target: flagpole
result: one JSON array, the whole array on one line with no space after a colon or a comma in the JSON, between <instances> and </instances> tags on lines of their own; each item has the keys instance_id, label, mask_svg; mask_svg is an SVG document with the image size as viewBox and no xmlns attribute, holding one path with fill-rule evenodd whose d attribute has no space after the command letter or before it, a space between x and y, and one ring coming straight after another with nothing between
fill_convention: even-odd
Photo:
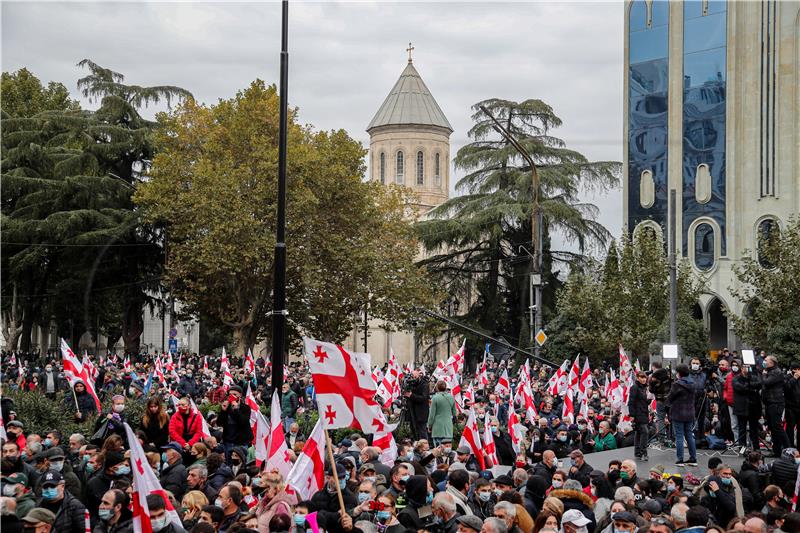
<instances>
[{"instance_id":1,"label":"flagpole","mask_svg":"<svg viewBox=\"0 0 800 533\"><path fill-rule=\"evenodd\" d=\"M328 430L324 429L326 440L326 445L333 475L335 482L337 494L337 498L339 503L341 512L345 512L345 507L337 473L336 464L333 453L331 441Z\"/></svg>"},{"instance_id":2,"label":"flagpole","mask_svg":"<svg viewBox=\"0 0 800 533\"><path fill-rule=\"evenodd\" d=\"M75 391L74 390L74 385L72 385L71 388L76 407L77 410L80 411L80 409Z\"/></svg>"}]
</instances>

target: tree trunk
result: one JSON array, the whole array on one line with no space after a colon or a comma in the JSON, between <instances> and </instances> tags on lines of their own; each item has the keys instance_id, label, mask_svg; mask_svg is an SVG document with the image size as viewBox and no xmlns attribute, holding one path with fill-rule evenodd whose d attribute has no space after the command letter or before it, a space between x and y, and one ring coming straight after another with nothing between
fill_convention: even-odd
<instances>
[{"instance_id":1,"label":"tree trunk","mask_svg":"<svg viewBox=\"0 0 800 533\"><path fill-rule=\"evenodd\" d=\"M245 354L250 342L252 328L251 324L246 326L234 326L233 331L234 346L232 348L231 355L241 355Z\"/></svg>"},{"instance_id":2,"label":"tree trunk","mask_svg":"<svg viewBox=\"0 0 800 533\"><path fill-rule=\"evenodd\" d=\"M24 314L24 310L20 309L18 300L16 283L13 285L12 300L10 307L3 312L3 334L5 341L8 350L16 350L18 346L18 342L22 333L22 326Z\"/></svg>"},{"instance_id":3,"label":"tree trunk","mask_svg":"<svg viewBox=\"0 0 800 533\"><path fill-rule=\"evenodd\" d=\"M126 307L123 319L122 337L125 347L125 353L134 354L139 354L141 336L144 328L143 311L143 299L140 295L136 295L131 299Z\"/></svg>"},{"instance_id":4,"label":"tree trunk","mask_svg":"<svg viewBox=\"0 0 800 533\"><path fill-rule=\"evenodd\" d=\"M20 352L27 353L31 351L31 336L34 323L33 314L33 306L31 302L26 302L23 313L22 328L20 342ZM46 347L43 347L43 352L46 351Z\"/></svg>"}]
</instances>

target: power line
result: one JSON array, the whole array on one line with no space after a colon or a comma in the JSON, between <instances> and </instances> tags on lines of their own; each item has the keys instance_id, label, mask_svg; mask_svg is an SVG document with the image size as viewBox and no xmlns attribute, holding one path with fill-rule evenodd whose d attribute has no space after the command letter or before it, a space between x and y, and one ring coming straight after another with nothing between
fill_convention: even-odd
<instances>
[{"instance_id":1,"label":"power line","mask_svg":"<svg viewBox=\"0 0 800 533\"><path fill-rule=\"evenodd\" d=\"M128 247L151 246L159 246L154 243L129 243L107 244L83 244L61 243L30 243L18 242L2 241L0 244L4 245L21 246L52 247Z\"/></svg>"}]
</instances>

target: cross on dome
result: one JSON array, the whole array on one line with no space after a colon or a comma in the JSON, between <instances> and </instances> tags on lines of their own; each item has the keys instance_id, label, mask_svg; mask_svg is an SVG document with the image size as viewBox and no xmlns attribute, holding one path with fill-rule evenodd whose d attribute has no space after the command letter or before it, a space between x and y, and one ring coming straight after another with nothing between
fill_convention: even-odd
<instances>
[{"instance_id":1,"label":"cross on dome","mask_svg":"<svg viewBox=\"0 0 800 533\"><path fill-rule=\"evenodd\" d=\"M408 53L408 63L412 63L412 53L415 48L413 47L411 42L409 42L408 47L406 50Z\"/></svg>"}]
</instances>

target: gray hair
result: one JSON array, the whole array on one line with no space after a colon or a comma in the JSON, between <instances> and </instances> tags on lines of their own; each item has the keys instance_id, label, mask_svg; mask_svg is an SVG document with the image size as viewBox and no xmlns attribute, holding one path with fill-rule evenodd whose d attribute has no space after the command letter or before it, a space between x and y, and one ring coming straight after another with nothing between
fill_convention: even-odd
<instances>
[{"instance_id":1,"label":"gray hair","mask_svg":"<svg viewBox=\"0 0 800 533\"><path fill-rule=\"evenodd\" d=\"M208 477L208 471L206 466L200 464L194 465L193 465L188 468L189 472L193 471L197 472L199 477L205 479L209 478Z\"/></svg>"},{"instance_id":2,"label":"gray hair","mask_svg":"<svg viewBox=\"0 0 800 533\"><path fill-rule=\"evenodd\" d=\"M41 452L43 448L41 441L36 441L30 442L30 441L26 444L34 455L40 453L42 453Z\"/></svg>"},{"instance_id":3,"label":"gray hair","mask_svg":"<svg viewBox=\"0 0 800 533\"><path fill-rule=\"evenodd\" d=\"M614 494L614 499L619 500L626 503L626 504L635 498L633 490L630 487L624 486L617 488Z\"/></svg>"},{"instance_id":4,"label":"gray hair","mask_svg":"<svg viewBox=\"0 0 800 533\"><path fill-rule=\"evenodd\" d=\"M629 466L635 473L637 470L637 466L635 461L630 459L626 459L621 462L623 463L621 464Z\"/></svg>"},{"instance_id":5,"label":"gray hair","mask_svg":"<svg viewBox=\"0 0 800 533\"><path fill-rule=\"evenodd\" d=\"M670 515L676 527L681 526L685 526L687 523L686 514L689 508L687 504L683 503L677 503L672 507Z\"/></svg>"},{"instance_id":6,"label":"gray hair","mask_svg":"<svg viewBox=\"0 0 800 533\"><path fill-rule=\"evenodd\" d=\"M572 490L581 491L583 490L582 486L580 482L574 479L569 479L564 482L563 487L566 490Z\"/></svg>"},{"instance_id":7,"label":"gray hair","mask_svg":"<svg viewBox=\"0 0 800 533\"><path fill-rule=\"evenodd\" d=\"M433 507L441 508L449 516L455 514L457 509L455 502L453 498L450 494L443 492L438 492L434 498L432 504Z\"/></svg>"},{"instance_id":8,"label":"gray hair","mask_svg":"<svg viewBox=\"0 0 800 533\"><path fill-rule=\"evenodd\" d=\"M515 483L515 485L520 486L525 484L529 478L527 471L521 468L518 468L513 471L512 478Z\"/></svg>"},{"instance_id":9,"label":"gray hair","mask_svg":"<svg viewBox=\"0 0 800 533\"><path fill-rule=\"evenodd\" d=\"M505 521L495 517L489 517L485 519L483 526L492 533L508 533L508 529L506 525ZM507 502L500 502L503 503L509 503Z\"/></svg>"},{"instance_id":10,"label":"gray hair","mask_svg":"<svg viewBox=\"0 0 800 533\"><path fill-rule=\"evenodd\" d=\"M86 438L82 434L78 433L73 433L69 438L69 440L75 439L81 446L87 444Z\"/></svg>"},{"instance_id":11,"label":"gray hair","mask_svg":"<svg viewBox=\"0 0 800 533\"><path fill-rule=\"evenodd\" d=\"M517 513L515 505L510 502L505 501L501 501L494 505L494 510L504 510L507 516L512 519L516 517Z\"/></svg>"},{"instance_id":12,"label":"gray hair","mask_svg":"<svg viewBox=\"0 0 800 533\"><path fill-rule=\"evenodd\" d=\"M16 514L16 502L15 498L11 497L0 497L0 516L11 516Z\"/></svg>"},{"instance_id":13,"label":"gray hair","mask_svg":"<svg viewBox=\"0 0 800 533\"><path fill-rule=\"evenodd\" d=\"M375 524L369 521L365 520L361 520L354 523L355 527L360 530L364 533L377 533L377 529Z\"/></svg>"}]
</instances>

